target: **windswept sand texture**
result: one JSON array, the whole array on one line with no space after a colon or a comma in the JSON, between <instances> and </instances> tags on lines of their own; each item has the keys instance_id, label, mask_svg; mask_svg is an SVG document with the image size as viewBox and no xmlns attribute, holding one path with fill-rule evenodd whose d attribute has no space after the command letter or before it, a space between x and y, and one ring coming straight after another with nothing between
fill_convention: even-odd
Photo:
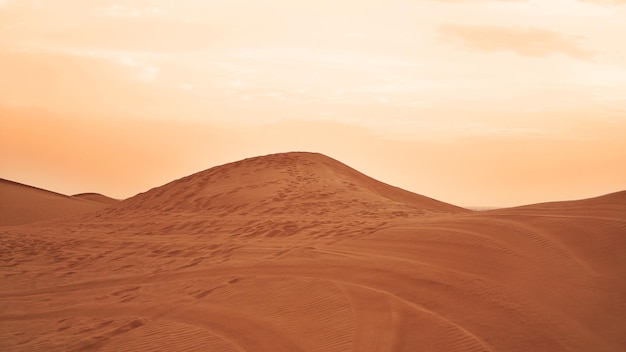
<instances>
[{"instance_id":1,"label":"windswept sand texture","mask_svg":"<svg viewBox=\"0 0 626 352\"><path fill-rule=\"evenodd\" d=\"M0 229L0 351L513 351L625 351L626 342L626 192L585 200L545 204L477 213L388 186L320 154L289 153L249 159L200 172L136 196L91 215Z\"/></svg>"}]
</instances>

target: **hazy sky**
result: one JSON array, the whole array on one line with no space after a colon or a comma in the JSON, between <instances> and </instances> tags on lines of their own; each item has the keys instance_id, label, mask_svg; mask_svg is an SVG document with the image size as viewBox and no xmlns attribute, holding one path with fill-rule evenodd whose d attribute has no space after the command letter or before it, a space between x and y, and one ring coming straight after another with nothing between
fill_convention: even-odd
<instances>
[{"instance_id":1,"label":"hazy sky","mask_svg":"<svg viewBox=\"0 0 626 352\"><path fill-rule=\"evenodd\" d=\"M122 199L194 172L237 159L277 152L301 150L322 152L385 182L458 205L516 205L551 200L581 198L626 189L626 0L555 0L501 1L467 0L266 0L149 0L125 1L87 0L0 0L0 177L68 194L93 191Z\"/></svg>"}]
</instances>

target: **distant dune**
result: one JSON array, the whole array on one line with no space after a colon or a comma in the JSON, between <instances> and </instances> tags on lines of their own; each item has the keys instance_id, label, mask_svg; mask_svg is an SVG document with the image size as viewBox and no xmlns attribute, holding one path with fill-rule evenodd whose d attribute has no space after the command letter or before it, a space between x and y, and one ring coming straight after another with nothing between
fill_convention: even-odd
<instances>
[{"instance_id":1,"label":"distant dune","mask_svg":"<svg viewBox=\"0 0 626 352\"><path fill-rule=\"evenodd\" d=\"M475 212L380 183L324 155L309 153L285 153L253 158L209 169L153 189L94 213L0 230L0 349L10 351L423 351L518 352L539 351L624 352L626 340L626 191L590 199Z\"/></svg>"},{"instance_id":2,"label":"distant dune","mask_svg":"<svg viewBox=\"0 0 626 352\"><path fill-rule=\"evenodd\" d=\"M561 201L541 203L521 206L509 209L522 210L522 209L529 210L546 210L555 209L572 211L578 209L584 211L588 211L593 208L598 208L616 207L616 210L626 210L624 208L626 204L626 191L621 191L587 199L568 201Z\"/></svg>"},{"instance_id":3,"label":"distant dune","mask_svg":"<svg viewBox=\"0 0 626 352\"><path fill-rule=\"evenodd\" d=\"M118 204L121 201L98 193L80 193L82 194L78 194L71 196L75 198L76 198L89 200L110 205Z\"/></svg>"},{"instance_id":4,"label":"distant dune","mask_svg":"<svg viewBox=\"0 0 626 352\"><path fill-rule=\"evenodd\" d=\"M3 179L0 179L0 226L24 224L60 217L76 215L101 209L106 206L103 202L81 197L76 198L19 183Z\"/></svg>"}]
</instances>

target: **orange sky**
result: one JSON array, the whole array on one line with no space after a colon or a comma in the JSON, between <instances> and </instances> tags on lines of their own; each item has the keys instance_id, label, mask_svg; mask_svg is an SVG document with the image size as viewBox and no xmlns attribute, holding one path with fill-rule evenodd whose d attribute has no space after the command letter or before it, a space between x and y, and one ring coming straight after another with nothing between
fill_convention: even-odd
<instances>
[{"instance_id":1,"label":"orange sky","mask_svg":"<svg viewBox=\"0 0 626 352\"><path fill-rule=\"evenodd\" d=\"M302 150L322 152L388 183L459 205L509 206L550 200L581 198L626 189L626 53L622 42L626 35L626 1L582 1L380 0L340 1L146 0L128 1L82 0L0 0L0 177L69 194L91 191L124 198L196 171L241 158L283 151Z\"/></svg>"}]
</instances>

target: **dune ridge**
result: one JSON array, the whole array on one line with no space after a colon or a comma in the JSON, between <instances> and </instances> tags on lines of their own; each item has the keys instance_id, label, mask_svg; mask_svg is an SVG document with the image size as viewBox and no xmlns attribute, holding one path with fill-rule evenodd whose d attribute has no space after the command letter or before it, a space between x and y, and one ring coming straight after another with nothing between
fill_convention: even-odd
<instances>
[{"instance_id":1,"label":"dune ridge","mask_svg":"<svg viewBox=\"0 0 626 352\"><path fill-rule=\"evenodd\" d=\"M24 224L56 218L76 215L96 211L107 206L101 202L97 202L87 198L76 197L72 197L58 193L8 180L0 179L0 226L4 226Z\"/></svg>"},{"instance_id":2,"label":"dune ridge","mask_svg":"<svg viewBox=\"0 0 626 352\"><path fill-rule=\"evenodd\" d=\"M248 159L203 171L161 186L94 213L0 230L0 348L11 351L118 351L123 350L250 351L623 351L626 344L626 214L625 191L592 199L474 212L382 184L328 157L312 153L286 153Z\"/></svg>"},{"instance_id":3,"label":"dune ridge","mask_svg":"<svg viewBox=\"0 0 626 352\"><path fill-rule=\"evenodd\" d=\"M72 197L76 198L89 200L93 201L110 205L118 204L121 200L118 200L98 193L90 192L88 193L83 193L72 195Z\"/></svg>"}]
</instances>

